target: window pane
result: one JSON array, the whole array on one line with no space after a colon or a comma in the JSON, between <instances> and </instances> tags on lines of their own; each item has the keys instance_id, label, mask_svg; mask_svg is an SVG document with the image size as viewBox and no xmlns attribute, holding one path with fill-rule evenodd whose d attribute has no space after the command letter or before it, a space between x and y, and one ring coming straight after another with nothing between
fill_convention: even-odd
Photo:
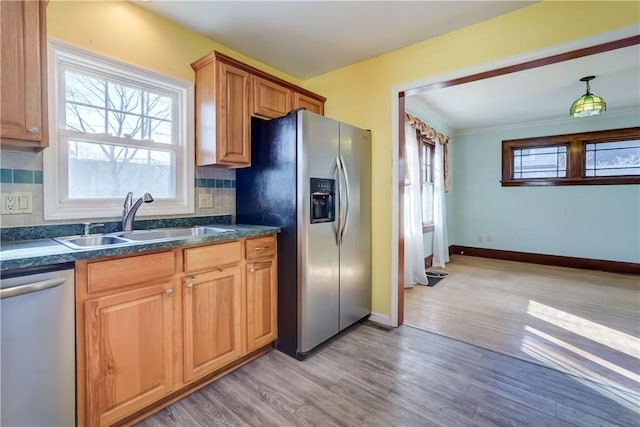
<instances>
[{"instance_id":1,"label":"window pane","mask_svg":"<svg viewBox=\"0 0 640 427\"><path fill-rule=\"evenodd\" d=\"M66 129L95 134L105 132L105 123L104 110L92 107L87 107L67 102L65 112L65 119Z\"/></svg>"},{"instance_id":2,"label":"window pane","mask_svg":"<svg viewBox=\"0 0 640 427\"><path fill-rule=\"evenodd\" d=\"M632 140L628 141L608 142L586 144L586 164L585 172L586 176L617 176L640 175L640 140Z\"/></svg>"},{"instance_id":3,"label":"window pane","mask_svg":"<svg viewBox=\"0 0 640 427\"><path fill-rule=\"evenodd\" d=\"M513 151L514 170L513 175L513 179L542 178L547 178L566 177L567 159L567 146L553 146L551 147L540 147L521 149L517 149Z\"/></svg>"},{"instance_id":4,"label":"window pane","mask_svg":"<svg viewBox=\"0 0 640 427\"><path fill-rule=\"evenodd\" d=\"M69 142L69 198L117 198L124 197L129 190L139 195L149 191L155 198L171 198L176 197L175 180L176 163L174 153L165 151L127 147L76 140Z\"/></svg>"},{"instance_id":5,"label":"window pane","mask_svg":"<svg viewBox=\"0 0 640 427\"><path fill-rule=\"evenodd\" d=\"M423 184L422 189L422 207L423 223L433 222L433 184Z\"/></svg>"},{"instance_id":6,"label":"window pane","mask_svg":"<svg viewBox=\"0 0 640 427\"><path fill-rule=\"evenodd\" d=\"M145 93L145 109L144 114L151 117L161 119L170 119L172 114L172 101L170 97L158 95L150 93Z\"/></svg>"},{"instance_id":7,"label":"window pane","mask_svg":"<svg viewBox=\"0 0 640 427\"><path fill-rule=\"evenodd\" d=\"M108 109L129 113L133 113L142 114L142 92L140 89L136 89L119 84L111 83L108 84Z\"/></svg>"},{"instance_id":8,"label":"window pane","mask_svg":"<svg viewBox=\"0 0 640 427\"><path fill-rule=\"evenodd\" d=\"M108 114L108 133L112 136L125 138L142 139L141 126L142 128L142 117L137 115L127 114L119 112L109 111Z\"/></svg>"},{"instance_id":9,"label":"window pane","mask_svg":"<svg viewBox=\"0 0 640 427\"><path fill-rule=\"evenodd\" d=\"M148 130L149 133L147 137L145 134L145 139L150 139L156 142L161 143L172 143L172 126L171 122L150 119L148 122L149 123Z\"/></svg>"},{"instance_id":10,"label":"window pane","mask_svg":"<svg viewBox=\"0 0 640 427\"><path fill-rule=\"evenodd\" d=\"M106 83L104 80L76 72L67 70L65 74L66 101L80 103L105 108L105 93Z\"/></svg>"},{"instance_id":11,"label":"window pane","mask_svg":"<svg viewBox=\"0 0 640 427\"><path fill-rule=\"evenodd\" d=\"M420 169L421 179L423 183L428 182L432 182L432 173L433 175L432 166L432 159L433 147L430 145L422 143L420 146Z\"/></svg>"}]
</instances>

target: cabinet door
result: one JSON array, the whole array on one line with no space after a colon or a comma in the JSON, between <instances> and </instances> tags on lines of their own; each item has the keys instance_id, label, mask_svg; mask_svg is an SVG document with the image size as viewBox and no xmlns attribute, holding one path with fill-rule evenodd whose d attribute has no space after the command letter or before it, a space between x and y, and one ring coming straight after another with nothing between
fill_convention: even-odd
<instances>
[{"instance_id":1,"label":"cabinet door","mask_svg":"<svg viewBox=\"0 0 640 427\"><path fill-rule=\"evenodd\" d=\"M173 304L171 281L85 301L87 388L87 425L109 425L155 401L172 390L172 358L173 342L172 338Z\"/></svg>"},{"instance_id":2,"label":"cabinet door","mask_svg":"<svg viewBox=\"0 0 640 427\"><path fill-rule=\"evenodd\" d=\"M217 132L217 144L216 148L218 164L244 165L250 165L250 142L249 81L250 76L247 72L226 64L217 62L217 85L218 105L216 109L218 127Z\"/></svg>"},{"instance_id":3,"label":"cabinet door","mask_svg":"<svg viewBox=\"0 0 640 427\"><path fill-rule=\"evenodd\" d=\"M252 114L266 118L276 118L287 114L291 109L291 90L278 84L256 76L252 76L253 103L252 108Z\"/></svg>"},{"instance_id":4,"label":"cabinet door","mask_svg":"<svg viewBox=\"0 0 640 427\"><path fill-rule=\"evenodd\" d=\"M45 31L45 19L46 3L38 1L1 1L0 6L0 30L1 46L0 73L2 77L0 109L2 113L0 123L0 135L3 139L3 145L21 148L43 148L47 146L47 141L45 129L46 121L43 117L46 113L46 88L44 74L46 56Z\"/></svg>"},{"instance_id":5,"label":"cabinet door","mask_svg":"<svg viewBox=\"0 0 640 427\"><path fill-rule=\"evenodd\" d=\"M324 115L324 103L318 100L294 91L293 96L293 109L295 109L304 107L308 111L313 112L320 115Z\"/></svg>"},{"instance_id":6,"label":"cabinet door","mask_svg":"<svg viewBox=\"0 0 640 427\"><path fill-rule=\"evenodd\" d=\"M211 373L242 356L243 352L242 345L243 314L242 309L242 285L240 268L236 265L201 274L190 276L184 279L184 348L185 378L187 382Z\"/></svg>"},{"instance_id":7,"label":"cabinet door","mask_svg":"<svg viewBox=\"0 0 640 427\"><path fill-rule=\"evenodd\" d=\"M275 260L268 260L261 262L256 262L247 264L247 346L248 352L268 344L277 338L277 264Z\"/></svg>"}]
</instances>

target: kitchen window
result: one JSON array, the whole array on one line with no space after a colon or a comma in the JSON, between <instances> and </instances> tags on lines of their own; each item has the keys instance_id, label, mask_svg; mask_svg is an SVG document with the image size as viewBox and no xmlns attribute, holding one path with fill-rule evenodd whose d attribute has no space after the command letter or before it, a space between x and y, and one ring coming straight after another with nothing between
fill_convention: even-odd
<instances>
[{"instance_id":1,"label":"kitchen window","mask_svg":"<svg viewBox=\"0 0 640 427\"><path fill-rule=\"evenodd\" d=\"M502 141L502 186L564 185L640 184L640 127L620 129Z\"/></svg>"},{"instance_id":2,"label":"kitchen window","mask_svg":"<svg viewBox=\"0 0 640 427\"><path fill-rule=\"evenodd\" d=\"M130 190L137 197L148 191L154 196L154 203L145 206L138 215L178 214L194 213L193 191L193 88L192 84L57 42L50 42L50 77L52 98L50 105L50 148L44 152L45 219L72 219L119 216L125 196Z\"/></svg>"},{"instance_id":3,"label":"kitchen window","mask_svg":"<svg viewBox=\"0 0 640 427\"><path fill-rule=\"evenodd\" d=\"M424 231L432 230L433 226L433 200L434 196L433 169L434 145L425 142L421 142L419 155L420 159L421 193L422 206L423 226Z\"/></svg>"}]
</instances>

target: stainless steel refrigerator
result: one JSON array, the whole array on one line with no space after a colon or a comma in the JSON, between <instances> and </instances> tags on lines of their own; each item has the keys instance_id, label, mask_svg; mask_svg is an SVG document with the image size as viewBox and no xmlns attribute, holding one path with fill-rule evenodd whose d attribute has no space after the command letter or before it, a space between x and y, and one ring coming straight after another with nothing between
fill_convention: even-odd
<instances>
[{"instance_id":1,"label":"stainless steel refrigerator","mask_svg":"<svg viewBox=\"0 0 640 427\"><path fill-rule=\"evenodd\" d=\"M283 117L270 120L252 118L252 167L236 170L236 222L243 223L280 226L282 230L278 237L278 340L275 346L285 353L302 360L310 350L371 313L371 132L303 110L297 110Z\"/></svg>"}]
</instances>

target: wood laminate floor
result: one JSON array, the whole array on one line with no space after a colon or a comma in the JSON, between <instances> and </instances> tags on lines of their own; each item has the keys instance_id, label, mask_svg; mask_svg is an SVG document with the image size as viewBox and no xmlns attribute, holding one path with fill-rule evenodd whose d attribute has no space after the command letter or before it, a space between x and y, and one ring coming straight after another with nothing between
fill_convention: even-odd
<instances>
[{"instance_id":1,"label":"wood laminate floor","mask_svg":"<svg viewBox=\"0 0 640 427\"><path fill-rule=\"evenodd\" d=\"M142 421L137 427L248 426L515 426L637 426L640 422L637 396L609 387L409 326L387 331L364 322L353 327L313 352L307 360L300 362L277 351L273 351Z\"/></svg>"},{"instance_id":2,"label":"wood laminate floor","mask_svg":"<svg viewBox=\"0 0 640 427\"><path fill-rule=\"evenodd\" d=\"M466 256L454 256L445 270L450 275L433 287L418 286L405 290L405 322L423 329L557 369L635 394L640 395L640 278L635 276L547 266Z\"/></svg>"}]
</instances>

